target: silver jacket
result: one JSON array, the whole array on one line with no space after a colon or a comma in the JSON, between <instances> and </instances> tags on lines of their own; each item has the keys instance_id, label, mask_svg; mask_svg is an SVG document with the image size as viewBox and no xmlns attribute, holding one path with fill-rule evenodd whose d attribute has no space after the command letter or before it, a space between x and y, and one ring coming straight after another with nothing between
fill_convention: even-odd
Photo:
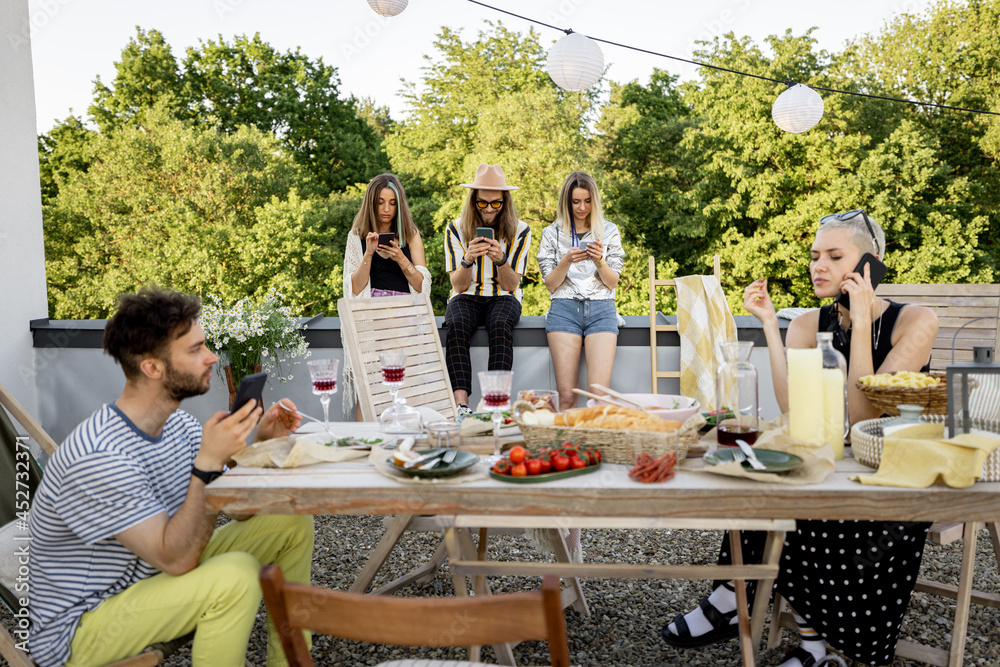
<instances>
[{"instance_id":1,"label":"silver jacket","mask_svg":"<svg viewBox=\"0 0 1000 667\"><path fill-rule=\"evenodd\" d=\"M589 259L571 265L563 282L551 295L552 299L596 300L614 300L616 291L607 287L597 275L597 266ZM543 230L537 259L543 278L555 270L559 262L574 244L570 235L565 233L558 222L554 222ZM623 269L625 253L622 246L620 233L616 225L604 220L604 260L611 269L620 275ZM577 238L578 242L596 239L591 230Z\"/></svg>"}]
</instances>

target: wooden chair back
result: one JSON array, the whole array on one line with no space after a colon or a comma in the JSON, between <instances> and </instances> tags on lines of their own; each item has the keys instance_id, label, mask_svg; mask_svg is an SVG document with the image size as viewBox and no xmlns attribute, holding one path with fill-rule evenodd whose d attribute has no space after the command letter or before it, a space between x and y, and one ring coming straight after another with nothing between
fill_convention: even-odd
<instances>
[{"instance_id":1,"label":"wooden chair back","mask_svg":"<svg viewBox=\"0 0 1000 667\"><path fill-rule=\"evenodd\" d=\"M934 311L938 318L939 326L938 334L932 349L931 366L932 370L941 370L952 361L952 341L957 330L969 320L980 317L1000 317L1000 284L880 284L876 290L876 295L901 303L925 306ZM960 332L955 342L954 361L971 361L973 345L992 345L996 351L1000 338L1000 322L996 319L987 319L971 323Z\"/></svg>"},{"instance_id":2,"label":"wooden chair back","mask_svg":"<svg viewBox=\"0 0 1000 667\"><path fill-rule=\"evenodd\" d=\"M391 403L390 393L382 382L379 354L387 351L404 350L408 356L404 386L398 391L411 407L426 406L453 420L458 414L433 309L427 295L417 294L403 296L365 299L339 299L338 304L345 355L349 355L354 374L358 400L365 421L375 421Z\"/></svg>"},{"instance_id":3,"label":"wooden chair back","mask_svg":"<svg viewBox=\"0 0 1000 667\"><path fill-rule=\"evenodd\" d=\"M680 370L670 371L659 371L657 361L657 333L663 331L678 331L677 325L659 321L659 314L656 308L656 289L663 287L676 288L676 283L674 279L658 279L656 273L655 258L651 255L648 259L649 263L649 284L648 293L649 299L651 370L652 393L658 393L658 380L662 378L680 378ZM720 255L715 255L713 259L713 275L721 281Z\"/></svg>"},{"instance_id":4,"label":"wooden chair back","mask_svg":"<svg viewBox=\"0 0 1000 667\"><path fill-rule=\"evenodd\" d=\"M487 596L444 598L403 598L363 595L286 582L280 566L272 564L263 567L260 576L266 607L279 633L284 651L291 667L309 666L313 664L301 630L309 630L350 640L383 644L436 647L485 645L530 640L548 640L551 665L561 667L570 666L568 645L557 575L545 575L541 591Z\"/></svg>"}]
</instances>

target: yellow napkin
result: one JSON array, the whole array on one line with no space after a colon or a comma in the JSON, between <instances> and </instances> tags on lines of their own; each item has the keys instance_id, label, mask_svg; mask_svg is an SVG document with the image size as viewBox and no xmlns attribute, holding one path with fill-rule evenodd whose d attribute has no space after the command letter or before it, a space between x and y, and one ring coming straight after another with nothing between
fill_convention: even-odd
<instances>
[{"instance_id":1,"label":"yellow napkin","mask_svg":"<svg viewBox=\"0 0 1000 667\"><path fill-rule=\"evenodd\" d=\"M688 276L675 278L677 297L678 332L680 337L680 388L682 394L697 399L703 410L715 410L715 374L720 362L716 358L717 343L738 341L735 322L718 279L711 276Z\"/></svg>"},{"instance_id":2,"label":"yellow napkin","mask_svg":"<svg viewBox=\"0 0 1000 667\"><path fill-rule=\"evenodd\" d=\"M963 434L950 439L944 439L944 424L923 424L913 426L894 433L883 440L883 450L879 470L871 475L864 475L850 478L863 484L918 488L925 488L935 483L939 478L947 485L956 488L963 488L971 485L980 477L985 460L993 450L1000 446L1000 438L977 434Z\"/></svg>"}]
</instances>

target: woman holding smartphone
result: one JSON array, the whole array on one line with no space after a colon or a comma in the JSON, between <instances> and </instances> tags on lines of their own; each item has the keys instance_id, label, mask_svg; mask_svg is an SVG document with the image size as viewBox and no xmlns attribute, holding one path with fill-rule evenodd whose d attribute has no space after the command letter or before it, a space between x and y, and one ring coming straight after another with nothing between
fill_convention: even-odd
<instances>
[{"instance_id":1,"label":"woman holding smartphone","mask_svg":"<svg viewBox=\"0 0 1000 667\"><path fill-rule=\"evenodd\" d=\"M917 578L928 523L798 520L795 531L786 534L775 588L792 606L802 644L786 656L780 667L808 667L841 660L827 651L827 642L854 661L881 665L892 662L899 629ZM815 348L817 332L834 332L833 344L848 362L848 409L851 423L881 415L854 386L859 377L876 372L913 371L926 369L938 327L936 315L928 308L890 302L875 296L872 276L880 276L879 264L885 250L885 234L879 225L862 209L822 217L810 253L809 274L816 297L837 299L833 303L793 319L786 332L787 348ZM693 610L674 619L661 631L666 643L679 648L696 648L738 636L734 583L717 581L712 593ZM782 411L787 410L787 372L785 350L765 279L758 279L745 289L744 307L762 322L768 345L775 392ZM743 563L761 563L766 533L743 531ZM719 564L731 564L728 537L724 537ZM750 605L755 586L749 583Z\"/></svg>"},{"instance_id":2,"label":"woman holding smartphone","mask_svg":"<svg viewBox=\"0 0 1000 667\"><path fill-rule=\"evenodd\" d=\"M361 207L354 220L345 248L343 274L344 296L348 298L384 297L429 292L431 277L425 265L425 256L420 234L413 222L402 185L397 177L389 172L376 177L368 184ZM345 355L343 377L343 399L344 415L348 414L356 402L356 393L352 369ZM360 421L360 409L356 417Z\"/></svg>"},{"instance_id":3,"label":"woman holding smartphone","mask_svg":"<svg viewBox=\"0 0 1000 667\"><path fill-rule=\"evenodd\" d=\"M624 252L618 227L604 219L599 192L593 176L576 170L567 177L560 192L556 220L543 231L537 259L545 284L551 295L551 306L546 318L546 329L559 395L559 410L566 410L576 405L577 397L572 390L578 386L581 351L586 350L588 384L610 385L618 333L618 318L615 306L615 289L624 264Z\"/></svg>"}]
</instances>

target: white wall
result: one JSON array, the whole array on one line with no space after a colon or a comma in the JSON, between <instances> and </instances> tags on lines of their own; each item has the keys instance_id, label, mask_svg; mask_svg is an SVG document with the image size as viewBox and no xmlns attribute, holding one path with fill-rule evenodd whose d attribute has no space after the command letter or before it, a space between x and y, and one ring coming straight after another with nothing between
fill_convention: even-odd
<instances>
[{"instance_id":1,"label":"white wall","mask_svg":"<svg viewBox=\"0 0 1000 667\"><path fill-rule=\"evenodd\" d=\"M28 411L37 415L38 401L35 379L36 367L29 325L30 320L47 316L44 256L37 148L34 89L27 0L0 0L0 383L10 390Z\"/></svg>"}]
</instances>

